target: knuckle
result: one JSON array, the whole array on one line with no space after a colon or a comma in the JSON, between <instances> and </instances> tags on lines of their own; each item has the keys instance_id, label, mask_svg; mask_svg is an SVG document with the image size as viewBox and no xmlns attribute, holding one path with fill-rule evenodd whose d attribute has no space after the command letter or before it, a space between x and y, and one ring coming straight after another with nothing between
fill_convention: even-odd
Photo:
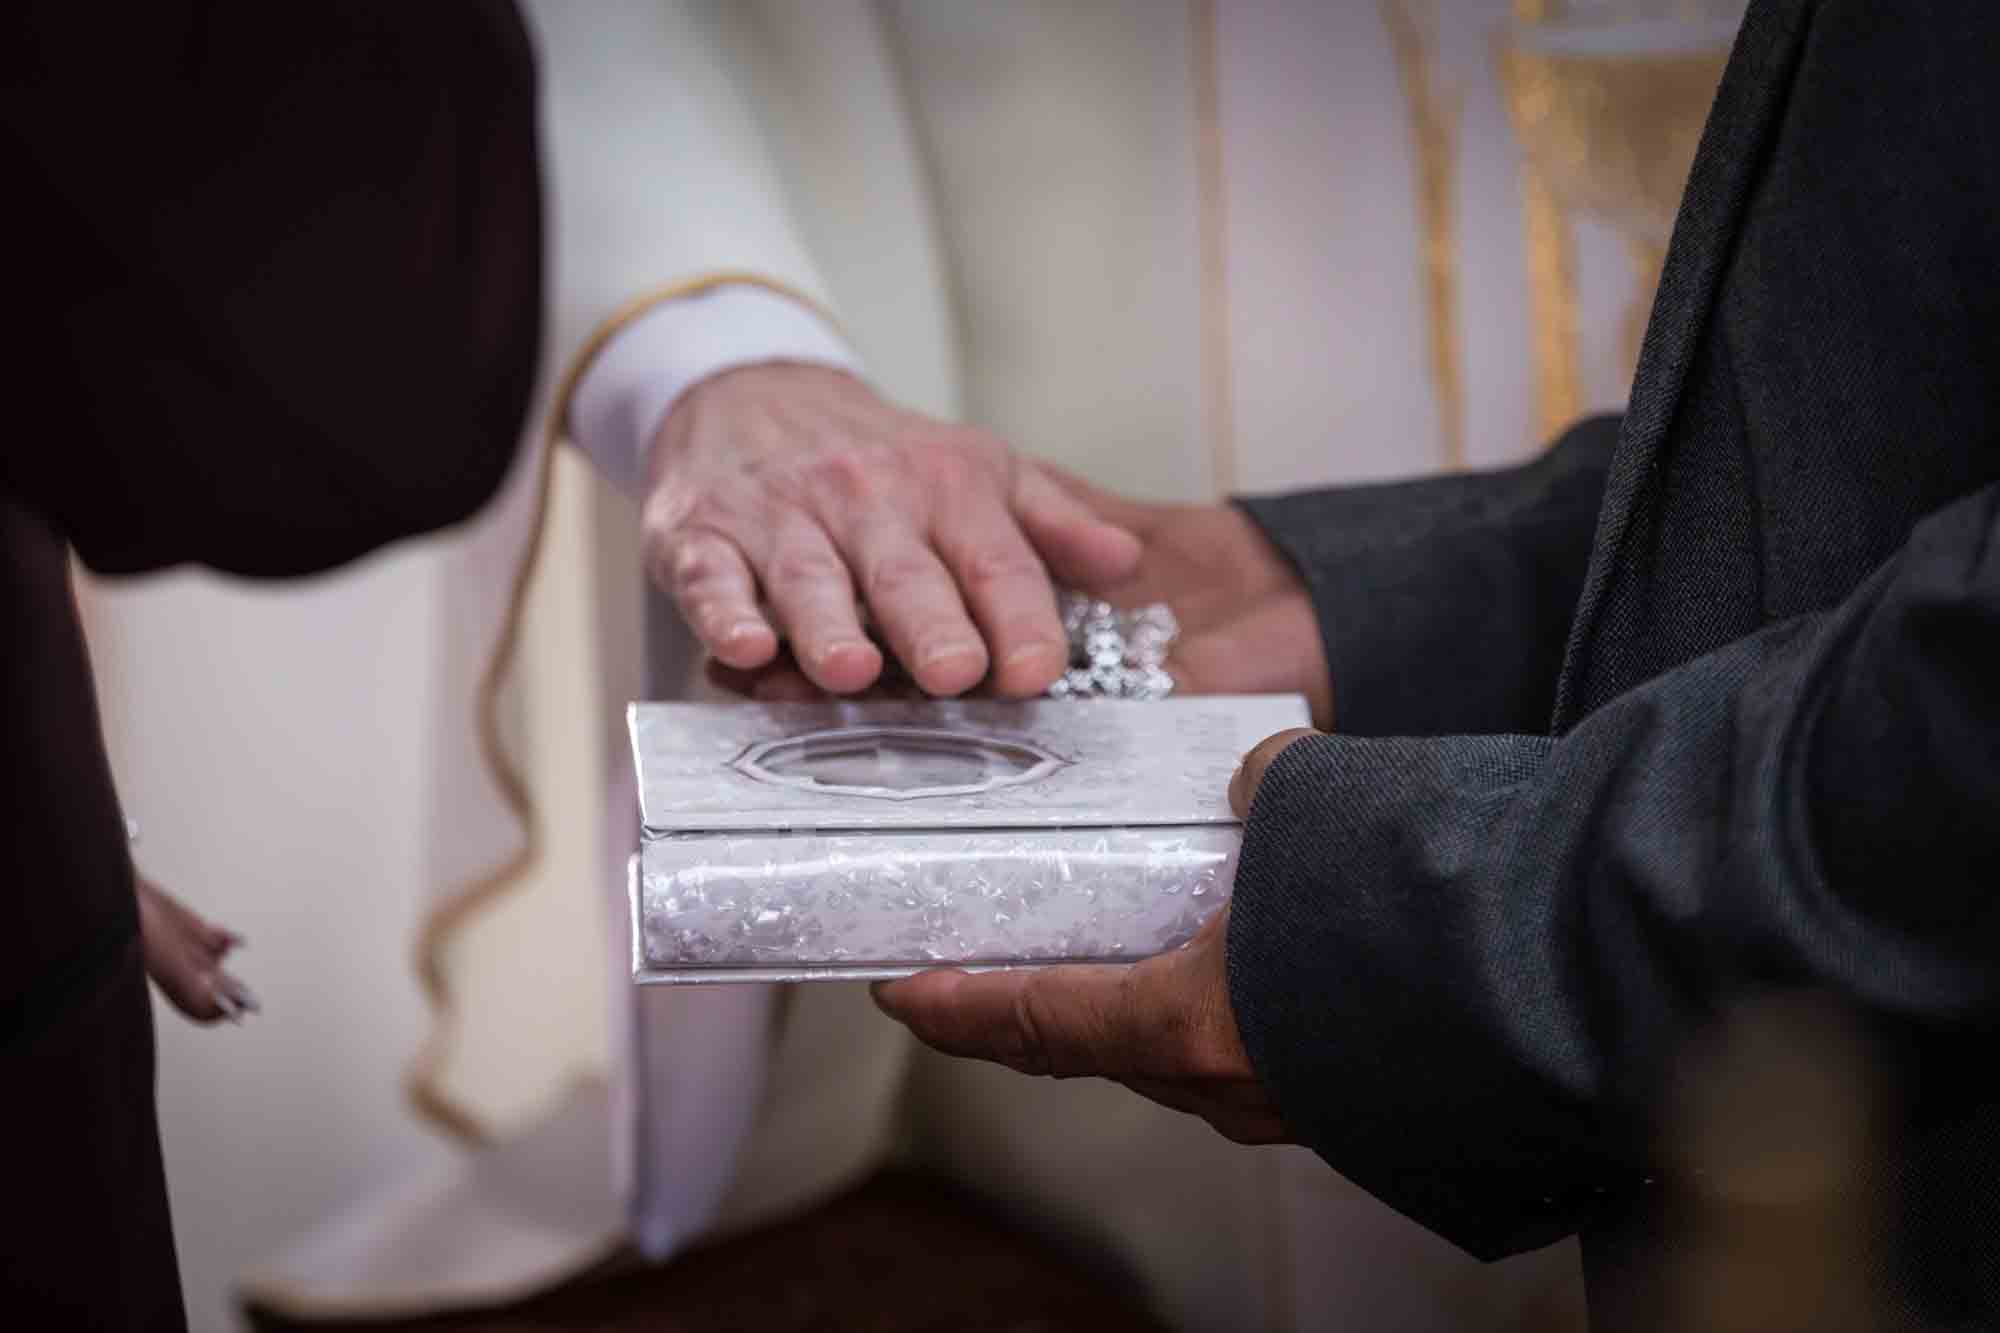
<instances>
[{"instance_id":1,"label":"knuckle","mask_svg":"<svg viewBox=\"0 0 2000 1333\"><path fill-rule=\"evenodd\" d=\"M869 566L862 589L870 602L880 608L883 603L904 597L914 591L926 590L933 581L933 573L930 562L915 552L903 552L882 557Z\"/></svg>"},{"instance_id":2,"label":"knuckle","mask_svg":"<svg viewBox=\"0 0 2000 1333\"><path fill-rule=\"evenodd\" d=\"M768 575L773 585L788 586L846 580L846 570L839 558L830 551L812 547L794 546L780 549L772 557Z\"/></svg>"},{"instance_id":3,"label":"knuckle","mask_svg":"<svg viewBox=\"0 0 2000 1333\"><path fill-rule=\"evenodd\" d=\"M704 491L690 495L678 495L661 490L649 498L642 516L642 526L650 533L665 541L677 543L708 536L725 538L739 527L744 516L744 509L715 491Z\"/></svg>"},{"instance_id":4,"label":"knuckle","mask_svg":"<svg viewBox=\"0 0 2000 1333\"><path fill-rule=\"evenodd\" d=\"M1046 997L1036 977L1032 979L1018 991L1013 1001L1013 1018L1021 1039L1018 1068L1027 1073L1062 1075L1052 1067L1045 1034L1049 1020Z\"/></svg>"},{"instance_id":5,"label":"knuckle","mask_svg":"<svg viewBox=\"0 0 2000 1333\"><path fill-rule=\"evenodd\" d=\"M947 493L962 492L990 475L992 459L987 447L978 437L959 432L926 447L922 455L925 470L932 484Z\"/></svg>"},{"instance_id":6,"label":"knuckle","mask_svg":"<svg viewBox=\"0 0 2000 1333\"><path fill-rule=\"evenodd\" d=\"M967 552L961 563L961 577L969 589L982 589L1016 582L1046 582L1047 574L1042 562L1024 545L1008 543L985 545Z\"/></svg>"},{"instance_id":7,"label":"knuckle","mask_svg":"<svg viewBox=\"0 0 2000 1333\"><path fill-rule=\"evenodd\" d=\"M811 465L792 453L775 457L748 458L741 463L739 481L745 493L755 498L757 511L764 514L777 509L803 508L812 491Z\"/></svg>"},{"instance_id":8,"label":"knuckle","mask_svg":"<svg viewBox=\"0 0 2000 1333\"><path fill-rule=\"evenodd\" d=\"M666 564L672 587L686 595L694 595L718 583L726 581L729 575L728 562L720 548L711 541L683 542L672 549Z\"/></svg>"},{"instance_id":9,"label":"knuckle","mask_svg":"<svg viewBox=\"0 0 2000 1333\"><path fill-rule=\"evenodd\" d=\"M851 506L865 503L876 497L882 489L879 472L870 456L856 449L843 447L825 451L813 459L805 469L805 482L815 496Z\"/></svg>"}]
</instances>

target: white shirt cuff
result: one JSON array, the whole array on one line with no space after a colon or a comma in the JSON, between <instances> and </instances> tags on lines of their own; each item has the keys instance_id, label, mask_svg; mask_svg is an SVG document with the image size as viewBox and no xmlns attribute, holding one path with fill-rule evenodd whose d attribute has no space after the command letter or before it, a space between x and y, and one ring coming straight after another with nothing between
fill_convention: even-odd
<instances>
[{"instance_id":1,"label":"white shirt cuff","mask_svg":"<svg viewBox=\"0 0 2000 1333\"><path fill-rule=\"evenodd\" d=\"M619 330L600 351L574 391L567 426L573 441L588 453L605 476L628 493L640 495L647 472L647 453L658 429L681 395L703 379L730 369L771 361L803 362L860 372L860 360L824 317L801 303L756 284L730 283L657 305Z\"/></svg>"}]
</instances>

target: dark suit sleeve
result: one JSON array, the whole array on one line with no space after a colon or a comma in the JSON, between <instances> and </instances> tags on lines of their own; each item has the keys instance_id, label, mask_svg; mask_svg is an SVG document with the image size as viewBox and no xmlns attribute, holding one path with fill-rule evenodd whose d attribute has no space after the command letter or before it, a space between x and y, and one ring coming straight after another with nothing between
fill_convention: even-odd
<instances>
[{"instance_id":1,"label":"dark suit sleeve","mask_svg":"<svg viewBox=\"0 0 2000 1333\"><path fill-rule=\"evenodd\" d=\"M1605 416L1579 423L1539 459L1512 469L1245 499L1237 502L1302 574L1313 601L1330 666L1336 726L1344 734L1373 736L1521 732L1547 729L1565 642L1582 584L1619 421Z\"/></svg>"},{"instance_id":2,"label":"dark suit sleeve","mask_svg":"<svg viewBox=\"0 0 2000 1333\"><path fill-rule=\"evenodd\" d=\"M1987 487L1927 517L1899 553L1835 609L1775 624L1615 698L1563 736L1424 739L1307 738L1282 752L1256 796L1238 878L1228 948L1233 1000L1246 1046L1292 1128L1334 1167L1410 1216L1483 1257L1538 1245L1587 1222L1597 1202L1639 1187L1670 1057L1699 1026L1760 988L1809 986L1841 998L1879 1044L1933 1069L1974 1069L1990 1059L2000 1005L2000 690L2000 487Z\"/></svg>"},{"instance_id":3,"label":"dark suit sleeve","mask_svg":"<svg viewBox=\"0 0 2000 1333\"><path fill-rule=\"evenodd\" d=\"M11 249L21 267L12 367L10 439L0 450L0 485L48 517L93 567L124 572L190 560L261 576L314 571L469 514L498 486L514 454L533 383L542 295L533 62L525 31L509 3L412 4L388 0L273 5L185 0L106 12L57 0L25 0L0 19L0 161L8 169Z\"/></svg>"}]
</instances>

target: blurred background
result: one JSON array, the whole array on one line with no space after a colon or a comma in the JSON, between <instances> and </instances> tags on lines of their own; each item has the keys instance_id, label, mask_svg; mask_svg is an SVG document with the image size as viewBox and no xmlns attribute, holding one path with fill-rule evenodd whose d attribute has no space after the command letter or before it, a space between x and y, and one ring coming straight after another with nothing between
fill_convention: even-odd
<instances>
[{"instance_id":1,"label":"blurred background","mask_svg":"<svg viewBox=\"0 0 2000 1333\"><path fill-rule=\"evenodd\" d=\"M804 162L754 68L736 89L807 217L799 228L880 384L920 407L963 415L1121 491L1182 500L1507 463L1529 456L1578 414L1620 407L1687 166L1741 6L1688 0L1246 0L911 3L851 7L652 5L683 36L672 58L687 88L757 63L806 70L863 35L889 53L901 126L922 169L936 294L951 364L889 320L852 269L832 221L844 161ZM312 1227L385 1191L462 1165L466 1130L504 1141L605 1076L620 976L607 945L605 823L619 777L621 704L642 690L634 507L563 449L510 697L508 721L541 806L546 853L529 879L462 923L445 945L456 1019L444 1034L414 967L419 926L441 893L503 855L515 834L469 737L469 694L535 490L526 465L496 509L466 531L403 546L312 584L262 589L200 573L80 584L111 754L144 872L249 940L233 969L257 991L264 1011L238 1027L199 1030L159 1004L161 1118L186 1296L195 1328L232 1329L236 1280ZM1153 1292L1153 1305L1180 1326L1302 1328L1355 1301L1365 1235L1389 1268L1424 1242L1393 1231L1306 1153L1249 1154L1218 1141L1191 1147L1240 1180L1220 1214L1248 1239L1230 1280ZM573 27L648 7L531 6L548 55ZM426 1048L449 1125L413 1110L404 1076ZM1518 1317L1575 1311L1549 1266ZM1182 1241L1131 1239L1109 1223L1102 1239L1147 1261ZM551 58L543 74L560 107L576 70ZM1315 1259L1332 1233L1350 1237L1342 1273Z\"/></svg>"}]
</instances>

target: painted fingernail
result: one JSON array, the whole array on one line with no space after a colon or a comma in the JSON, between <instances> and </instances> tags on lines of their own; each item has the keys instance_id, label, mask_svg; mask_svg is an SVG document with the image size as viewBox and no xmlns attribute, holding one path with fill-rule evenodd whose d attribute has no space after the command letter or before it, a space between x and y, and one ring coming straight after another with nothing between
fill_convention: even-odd
<instances>
[{"instance_id":1,"label":"painted fingernail","mask_svg":"<svg viewBox=\"0 0 2000 1333\"><path fill-rule=\"evenodd\" d=\"M261 1003L251 989L240 980L225 972L217 974L211 988L218 1004L232 1020L240 1022L244 1013L261 1013Z\"/></svg>"}]
</instances>

